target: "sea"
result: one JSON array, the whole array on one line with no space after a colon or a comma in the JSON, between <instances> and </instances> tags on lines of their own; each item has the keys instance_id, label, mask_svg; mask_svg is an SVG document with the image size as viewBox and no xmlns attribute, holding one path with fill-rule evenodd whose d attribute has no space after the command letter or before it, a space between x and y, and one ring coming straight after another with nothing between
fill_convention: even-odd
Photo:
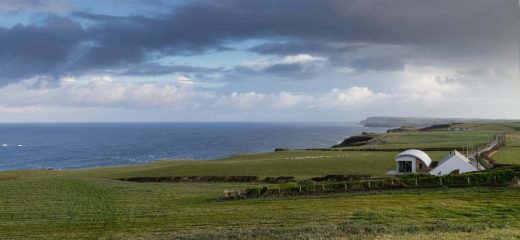
<instances>
[{"instance_id":1,"label":"sea","mask_svg":"<svg viewBox=\"0 0 520 240\"><path fill-rule=\"evenodd\" d=\"M278 123L238 123L226 122L224 123L38 123L0 124L0 170L33 169L72 169L147 163L164 159L179 160L183 159L196 160L221 159L234 154L255 153L272 151L277 148L326 148L338 143L349 136L365 132L381 132L387 130L382 128L368 128L352 123L292 123L288 122Z\"/></svg>"}]
</instances>

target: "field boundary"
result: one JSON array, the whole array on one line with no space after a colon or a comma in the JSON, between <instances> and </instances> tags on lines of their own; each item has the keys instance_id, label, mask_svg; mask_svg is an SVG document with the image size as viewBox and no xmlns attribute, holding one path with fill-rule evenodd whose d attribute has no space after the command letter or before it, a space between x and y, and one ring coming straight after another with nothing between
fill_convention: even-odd
<instances>
[{"instance_id":1,"label":"field boundary","mask_svg":"<svg viewBox=\"0 0 520 240\"><path fill-rule=\"evenodd\" d=\"M310 180L290 183L273 186L266 186L249 188L232 192L225 190L224 198L229 200L267 197L288 196L322 195L332 193L360 192L386 190L416 188L430 188L469 187L486 186L499 187L515 185L519 185L520 181L518 177L520 171L520 167L516 166L505 166L500 169L481 172L475 172L458 175L435 176L420 174L411 174L396 178L387 178L346 181L323 182L319 183Z\"/></svg>"}]
</instances>

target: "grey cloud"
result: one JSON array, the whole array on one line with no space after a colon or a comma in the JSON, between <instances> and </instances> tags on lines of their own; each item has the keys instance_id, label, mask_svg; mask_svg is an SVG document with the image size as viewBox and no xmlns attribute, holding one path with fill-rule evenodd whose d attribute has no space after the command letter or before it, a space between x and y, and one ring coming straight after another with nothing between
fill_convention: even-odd
<instances>
[{"instance_id":1,"label":"grey cloud","mask_svg":"<svg viewBox=\"0 0 520 240\"><path fill-rule=\"evenodd\" d=\"M305 70L305 68L302 64L294 63L292 64L276 64L265 69L261 72L268 73L278 75L298 75L302 74Z\"/></svg>"},{"instance_id":2,"label":"grey cloud","mask_svg":"<svg viewBox=\"0 0 520 240\"><path fill-rule=\"evenodd\" d=\"M256 70L246 67L242 66L238 66L230 70L224 72L228 79L243 79L245 75L247 78L255 77L260 77L264 76L275 77L285 77L291 79L308 79L317 75L322 68L319 64L309 63L277 63L262 69Z\"/></svg>"},{"instance_id":3,"label":"grey cloud","mask_svg":"<svg viewBox=\"0 0 520 240\"><path fill-rule=\"evenodd\" d=\"M223 69L219 68L209 68L199 67L184 65L178 65L168 66L156 64L140 64L142 65L132 66L120 73L121 75L134 76L155 76L176 73L192 73L199 74L210 73L214 73Z\"/></svg>"},{"instance_id":4,"label":"grey cloud","mask_svg":"<svg viewBox=\"0 0 520 240\"><path fill-rule=\"evenodd\" d=\"M289 42L277 43L266 43L255 46L247 50L261 54L284 55L288 55L304 53L325 54L332 54L340 52L348 52L355 51L360 49L365 45L361 44L349 44L347 45L343 44L320 42L290 41Z\"/></svg>"},{"instance_id":5,"label":"grey cloud","mask_svg":"<svg viewBox=\"0 0 520 240\"><path fill-rule=\"evenodd\" d=\"M31 10L35 10L51 12L66 12L72 9L72 5L64 0L2 0L0 3L0 11L14 12L28 9Z\"/></svg>"},{"instance_id":6,"label":"grey cloud","mask_svg":"<svg viewBox=\"0 0 520 240\"><path fill-rule=\"evenodd\" d=\"M372 45L399 45L429 49L444 49L448 53L480 53L488 57L496 51L518 44L518 15L516 2L507 0L449 0L427 1L405 0L377 0L355 1L333 0L322 1L308 0L268 0L254 1L232 0L194 0L176 6L167 14L119 17L80 12L74 13L71 17L81 22L89 22L85 30L76 22L68 19L69 27L43 31L43 27L54 27L52 20L45 26L20 26L9 29L0 29L1 53L3 78L17 78L37 74L48 74L57 71L85 71L100 69L120 68L130 64L141 64L158 57L173 55L191 55L224 50L227 44L249 39L282 40L286 45L263 45L252 48L255 52L281 55L302 50L321 52L334 57L334 51L341 53L350 49L338 49L337 45L342 46L359 44ZM399 69L399 62L386 59L370 59L375 61L371 67L369 59L359 59L350 63L363 69ZM279 71L290 66L280 66ZM4 61L13 58L9 64Z\"/></svg>"},{"instance_id":7,"label":"grey cloud","mask_svg":"<svg viewBox=\"0 0 520 240\"><path fill-rule=\"evenodd\" d=\"M86 33L81 25L67 18L57 17L53 16L48 19L48 21L40 25L17 25L9 29L4 28L0 28L0 83L23 77L29 77L41 74L60 74L60 69L78 49L81 41L86 37Z\"/></svg>"},{"instance_id":8,"label":"grey cloud","mask_svg":"<svg viewBox=\"0 0 520 240\"><path fill-rule=\"evenodd\" d=\"M301 0L290 0L282 2L274 0L252 1L227 0L191 1L177 8L170 14L154 18L136 16L130 17L114 17L80 13L76 15L98 23L90 31L96 36L101 36L95 41L102 45L99 49L93 47L87 56L98 56L106 60L105 65L145 61L148 52L159 52L165 55L188 55L199 54L212 50L219 51L226 43L248 39L282 40L282 43L268 43L253 47L250 51L262 54L281 55L304 53L311 53L323 54L333 60L344 58L345 54L363 50L364 46L377 44L408 46L450 56L472 54L490 57L497 49L516 44L517 38L515 30L518 22L516 5L510 1L468 0L445 0L421 2L409 0L383 0L351 1L333 0L323 1ZM331 64L348 64L359 70L396 70L401 69L404 55L393 58L359 58ZM106 48L116 52L104 58ZM375 61L371 67L369 60Z\"/></svg>"},{"instance_id":9,"label":"grey cloud","mask_svg":"<svg viewBox=\"0 0 520 240\"><path fill-rule=\"evenodd\" d=\"M404 61L398 57L386 56L378 56L376 57L369 57L355 58L348 62L348 66L358 71L396 71L404 69Z\"/></svg>"}]
</instances>

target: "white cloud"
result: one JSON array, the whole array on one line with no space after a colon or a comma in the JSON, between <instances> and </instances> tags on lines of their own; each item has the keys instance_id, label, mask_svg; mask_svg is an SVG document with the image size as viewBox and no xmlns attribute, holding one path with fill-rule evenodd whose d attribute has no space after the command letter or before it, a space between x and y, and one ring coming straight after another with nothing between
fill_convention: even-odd
<instances>
[{"instance_id":1,"label":"white cloud","mask_svg":"<svg viewBox=\"0 0 520 240\"><path fill-rule=\"evenodd\" d=\"M177 83L182 86L190 87L194 85L195 83L188 77L183 75L179 75L177 78Z\"/></svg>"},{"instance_id":2,"label":"white cloud","mask_svg":"<svg viewBox=\"0 0 520 240\"><path fill-rule=\"evenodd\" d=\"M263 58L251 61L241 61L240 66L248 68L257 71L259 71L278 64L304 64L318 62L323 62L327 60L323 57L308 55L310 54L299 54L295 55L291 55L283 57Z\"/></svg>"},{"instance_id":3,"label":"white cloud","mask_svg":"<svg viewBox=\"0 0 520 240\"><path fill-rule=\"evenodd\" d=\"M389 95L385 93L376 93L372 91L366 87L352 87L347 89L332 89L331 92L320 98L320 106L329 107L338 107L355 108L359 108L371 103L376 102L387 99Z\"/></svg>"},{"instance_id":4,"label":"white cloud","mask_svg":"<svg viewBox=\"0 0 520 240\"><path fill-rule=\"evenodd\" d=\"M283 58L279 63L288 64L299 63L303 63L319 61L325 61L326 59L322 57L314 56L307 54L299 54L297 55L290 55Z\"/></svg>"},{"instance_id":5,"label":"white cloud","mask_svg":"<svg viewBox=\"0 0 520 240\"><path fill-rule=\"evenodd\" d=\"M315 99L313 98L315 97L301 94L295 94L288 92L283 91L276 95L275 94L275 99L271 105L275 108L289 108L299 106L303 104L310 103Z\"/></svg>"},{"instance_id":6,"label":"white cloud","mask_svg":"<svg viewBox=\"0 0 520 240\"><path fill-rule=\"evenodd\" d=\"M228 96L221 96L218 102L217 101L217 106L228 110L238 109L243 110L248 110L263 103L266 98L266 95L254 92L250 92L242 93L234 92Z\"/></svg>"},{"instance_id":7,"label":"white cloud","mask_svg":"<svg viewBox=\"0 0 520 240\"><path fill-rule=\"evenodd\" d=\"M457 70L437 67L433 67L429 66L425 67L414 66L410 65L406 65L404 70L400 74L402 81L400 85L402 89L406 91L417 92L430 92L428 91L444 92L460 90L463 86L459 79L463 77Z\"/></svg>"},{"instance_id":8,"label":"white cloud","mask_svg":"<svg viewBox=\"0 0 520 240\"><path fill-rule=\"evenodd\" d=\"M7 107L48 106L116 107L172 107L179 106L185 101L191 98L204 98L211 97L211 94L204 92L194 92L189 88L179 85L160 83L143 83L114 81L109 76L97 76L90 79L81 81L70 78L65 78L55 85L47 81L41 79L35 78L13 84L8 85L0 89L0 105Z\"/></svg>"},{"instance_id":9,"label":"white cloud","mask_svg":"<svg viewBox=\"0 0 520 240\"><path fill-rule=\"evenodd\" d=\"M363 86L355 86L342 89L336 88L324 92L298 93L283 91L272 93L264 93L253 91L240 92L236 91L229 94L220 93L202 88L193 87L189 78L180 76L172 83L123 81L113 79L109 76L95 76L78 80L70 77L63 78L58 84L39 77L0 87L0 121L32 119L45 121L54 119L52 115L60 114L60 120L65 121L69 119L80 121L84 119L102 120L105 116L111 120L126 120L130 119L151 120L162 120L162 116L166 116L170 119L197 120L245 120L266 119L277 120L277 115L286 120L308 119L317 120L341 120L341 117L354 116L361 118L368 115L382 115L432 116L442 112L444 116L456 117L461 116L468 117L472 113L483 116L486 112L494 118L512 116L519 113L512 111L510 115L502 113L501 109L512 108L520 103L519 96L511 97L513 92L496 97L492 100L470 92L430 90L416 91L412 88L393 92L378 92ZM122 115L117 113L126 114L127 118L120 119Z\"/></svg>"}]
</instances>

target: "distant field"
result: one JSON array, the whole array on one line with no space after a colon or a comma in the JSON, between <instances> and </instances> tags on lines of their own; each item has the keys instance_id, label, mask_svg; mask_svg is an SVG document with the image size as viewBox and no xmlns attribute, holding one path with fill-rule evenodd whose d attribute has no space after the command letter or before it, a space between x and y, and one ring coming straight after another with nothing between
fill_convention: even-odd
<instances>
[{"instance_id":1,"label":"distant field","mask_svg":"<svg viewBox=\"0 0 520 240\"><path fill-rule=\"evenodd\" d=\"M379 176L384 176L388 170L396 168L394 158L399 152L374 152L352 151L304 151L294 150L259 154L239 155L219 160L195 161L191 160L177 161L161 161L152 164L84 170L69 171L75 175L117 178L137 176L166 176L215 175L228 176L233 175L274 176L293 176L299 179L303 179L330 174L338 174L351 175L355 174ZM433 160L440 160L448 152L428 152Z\"/></svg>"},{"instance_id":2,"label":"distant field","mask_svg":"<svg viewBox=\"0 0 520 240\"><path fill-rule=\"evenodd\" d=\"M243 189L257 184L221 183L138 183L113 180L117 178L137 176L228 175L281 176L292 176L302 179L330 174L355 174L383 176L387 170L395 167L394 157L399 151L378 152L362 151L313 151L295 150L257 154L238 155L219 160L199 161L162 161L150 164L66 171L50 170L31 170L0 172L0 239L241 239L262 238L266 239L325 238L352 239L475 239L483 238L500 239L520 238L520 191L516 188L491 188L400 190L374 193L356 193L308 197L256 199L236 201L220 201L224 189ZM391 134L385 135L380 145L370 146L377 148L399 148L458 147L484 143L490 140L498 130L504 130L505 126L473 126L474 131L449 132L445 131ZM516 158L520 144L520 133L508 133L508 146L492 156L503 162L518 163ZM446 152L428 152L434 161L439 160Z\"/></svg>"},{"instance_id":3,"label":"distant field","mask_svg":"<svg viewBox=\"0 0 520 240\"><path fill-rule=\"evenodd\" d=\"M452 126L455 128L460 128L471 129L475 131L520 131L520 122L508 122L506 123L496 123L486 124L472 123L468 123L456 124Z\"/></svg>"},{"instance_id":4,"label":"distant field","mask_svg":"<svg viewBox=\"0 0 520 240\"><path fill-rule=\"evenodd\" d=\"M500 149L495 153L491 157L495 159L500 163L509 164L520 164L520 133L518 132L514 132L512 133L508 133L506 136L506 146Z\"/></svg>"},{"instance_id":5,"label":"distant field","mask_svg":"<svg viewBox=\"0 0 520 240\"><path fill-rule=\"evenodd\" d=\"M415 148L419 149L424 148L464 148L466 147L473 148L491 141L497 132L497 131L429 131L427 132L413 132L391 133L381 135L381 141L376 145L369 145L355 148L370 149L392 149Z\"/></svg>"}]
</instances>

